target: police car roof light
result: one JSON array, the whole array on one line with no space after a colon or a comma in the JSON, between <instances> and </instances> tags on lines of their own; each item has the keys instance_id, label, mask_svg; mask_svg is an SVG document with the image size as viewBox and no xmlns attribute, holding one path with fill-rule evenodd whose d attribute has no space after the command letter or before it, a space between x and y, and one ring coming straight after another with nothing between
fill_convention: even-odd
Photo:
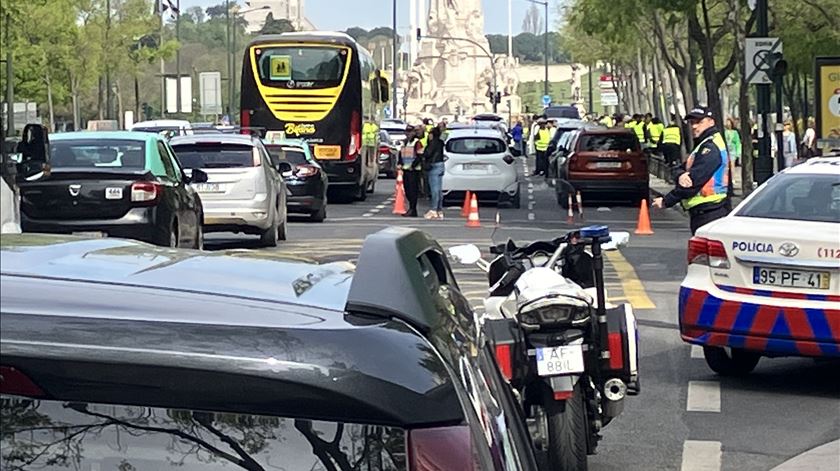
<instances>
[{"instance_id":1,"label":"police car roof light","mask_svg":"<svg viewBox=\"0 0 840 471\"><path fill-rule=\"evenodd\" d=\"M608 226L602 225L595 225L593 226L588 226L580 229L580 233L581 237L588 238L604 238L609 236L609 230Z\"/></svg>"}]
</instances>

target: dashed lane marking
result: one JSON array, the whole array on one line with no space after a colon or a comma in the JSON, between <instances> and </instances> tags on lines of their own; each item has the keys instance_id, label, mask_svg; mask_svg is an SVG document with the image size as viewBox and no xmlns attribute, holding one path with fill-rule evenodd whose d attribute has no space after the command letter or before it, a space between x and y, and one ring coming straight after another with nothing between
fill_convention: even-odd
<instances>
[{"instance_id":1,"label":"dashed lane marking","mask_svg":"<svg viewBox=\"0 0 840 471\"><path fill-rule=\"evenodd\" d=\"M691 345L691 350L690 354L692 359L703 359L704 355L702 347L698 345Z\"/></svg>"},{"instance_id":2,"label":"dashed lane marking","mask_svg":"<svg viewBox=\"0 0 840 471\"><path fill-rule=\"evenodd\" d=\"M687 399L687 411L692 412L720 412L721 408L721 400L720 383L716 381L689 381Z\"/></svg>"},{"instance_id":3,"label":"dashed lane marking","mask_svg":"<svg viewBox=\"0 0 840 471\"><path fill-rule=\"evenodd\" d=\"M647 294L641 281L638 277L633 267L618 250L613 250L604 252L607 259L614 268L620 279L623 289L624 294L635 310L644 309L655 309L656 306Z\"/></svg>"},{"instance_id":4,"label":"dashed lane marking","mask_svg":"<svg viewBox=\"0 0 840 471\"><path fill-rule=\"evenodd\" d=\"M534 213L529 213L528 216L528 220L532 221L536 218L535 217Z\"/></svg>"},{"instance_id":5,"label":"dashed lane marking","mask_svg":"<svg viewBox=\"0 0 840 471\"><path fill-rule=\"evenodd\" d=\"M722 453L722 449L721 442L712 441L685 440L683 448L681 471L719 471L721 467Z\"/></svg>"}]
</instances>

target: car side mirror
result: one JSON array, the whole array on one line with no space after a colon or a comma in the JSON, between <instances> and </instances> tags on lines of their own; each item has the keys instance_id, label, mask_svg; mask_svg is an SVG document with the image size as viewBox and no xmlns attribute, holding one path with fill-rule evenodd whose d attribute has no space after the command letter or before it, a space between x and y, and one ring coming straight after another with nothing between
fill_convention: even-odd
<instances>
[{"instance_id":1,"label":"car side mirror","mask_svg":"<svg viewBox=\"0 0 840 471\"><path fill-rule=\"evenodd\" d=\"M188 183L205 183L210 179L207 173L200 169L185 169L185 176ZM186 172L189 171L189 174Z\"/></svg>"},{"instance_id":2,"label":"car side mirror","mask_svg":"<svg viewBox=\"0 0 840 471\"><path fill-rule=\"evenodd\" d=\"M278 163L277 168L278 172L283 176L289 176L292 174L293 168L291 164L287 162L283 161Z\"/></svg>"},{"instance_id":3,"label":"car side mirror","mask_svg":"<svg viewBox=\"0 0 840 471\"><path fill-rule=\"evenodd\" d=\"M474 264L481 259L481 253L479 248L475 245L471 244L450 247L448 250L449 259L461 264L470 265Z\"/></svg>"}]
</instances>

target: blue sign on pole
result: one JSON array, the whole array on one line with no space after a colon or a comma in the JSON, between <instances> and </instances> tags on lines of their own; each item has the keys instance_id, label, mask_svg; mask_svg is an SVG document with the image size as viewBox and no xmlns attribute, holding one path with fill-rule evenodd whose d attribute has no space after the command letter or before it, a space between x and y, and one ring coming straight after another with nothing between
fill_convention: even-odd
<instances>
[{"instance_id":1,"label":"blue sign on pole","mask_svg":"<svg viewBox=\"0 0 840 471\"><path fill-rule=\"evenodd\" d=\"M543 107L544 106L548 107L551 103L551 99L550 95L544 95L542 98Z\"/></svg>"}]
</instances>

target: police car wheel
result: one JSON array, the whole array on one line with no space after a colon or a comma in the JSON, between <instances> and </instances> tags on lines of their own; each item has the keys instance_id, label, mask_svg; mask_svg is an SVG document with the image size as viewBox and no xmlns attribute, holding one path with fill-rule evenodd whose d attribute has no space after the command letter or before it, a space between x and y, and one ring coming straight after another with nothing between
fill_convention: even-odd
<instances>
[{"instance_id":1,"label":"police car wheel","mask_svg":"<svg viewBox=\"0 0 840 471\"><path fill-rule=\"evenodd\" d=\"M761 355L757 353L735 348L730 349L726 348L710 346L704 346L704 357L709 367L718 374L724 376L740 376L745 375L753 371L760 359Z\"/></svg>"}]
</instances>

